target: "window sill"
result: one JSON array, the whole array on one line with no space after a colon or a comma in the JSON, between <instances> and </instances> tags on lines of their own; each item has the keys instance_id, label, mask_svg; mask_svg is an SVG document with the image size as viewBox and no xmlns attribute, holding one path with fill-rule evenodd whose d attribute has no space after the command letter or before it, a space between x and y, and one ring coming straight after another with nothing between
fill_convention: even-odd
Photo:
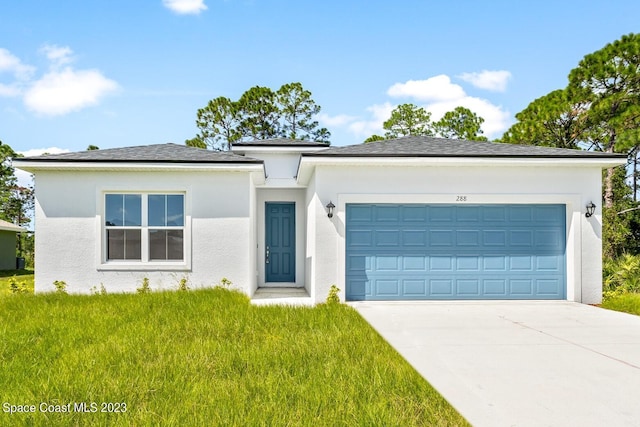
<instances>
[{"instance_id":1,"label":"window sill","mask_svg":"<svg viewBox=\"0 0 640 427\"><path fill-rule=\"evenodd\" d=\"M186 262L182 261L178 262L110 262L99 264L97 268L98 271L188 271L192 269Z\"/></svg>"}]
</instances>

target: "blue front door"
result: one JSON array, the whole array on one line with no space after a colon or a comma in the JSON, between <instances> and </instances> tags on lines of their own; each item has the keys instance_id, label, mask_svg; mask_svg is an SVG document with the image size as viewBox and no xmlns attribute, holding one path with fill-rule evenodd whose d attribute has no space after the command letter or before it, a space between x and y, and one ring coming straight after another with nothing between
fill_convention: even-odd
<instances>
[{"instance_id":1,"label":"blue front door","mask_svg":"<svg viewBox=\"0 0 640 427\"><path fill-rule=\"evenodd\" d=\"M266 221L265 229L266 231L265 247L266 246L265 260L266 282L295 282L295 203L271 202L265 203Z\"/></svg>"}]
</instances>

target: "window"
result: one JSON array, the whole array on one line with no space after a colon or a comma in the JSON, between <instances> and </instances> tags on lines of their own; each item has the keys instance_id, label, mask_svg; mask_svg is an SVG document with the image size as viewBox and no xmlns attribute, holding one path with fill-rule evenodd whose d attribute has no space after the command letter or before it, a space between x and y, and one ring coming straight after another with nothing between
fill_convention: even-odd
<instances>
[{"instance_id":1,"label":"window","mask_svg":"<svg viewBox=\"0 0 640 427\"><path fill-rule=\"evenodd\" d=\"M179 261L184 261L184 194L154 194L105 194L105 215L106 261L116 261L129 260L146 262Z\"/></svg>"}]
</instances>

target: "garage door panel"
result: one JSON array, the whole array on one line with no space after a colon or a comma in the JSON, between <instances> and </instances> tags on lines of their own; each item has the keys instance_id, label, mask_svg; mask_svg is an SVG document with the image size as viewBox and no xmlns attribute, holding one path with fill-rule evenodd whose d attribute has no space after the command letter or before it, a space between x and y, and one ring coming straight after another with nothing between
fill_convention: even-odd
<instances>
[{"instance_id":1,"label":"garage door panel","mask_svg":"<svg viewBox=\"0 0 640 427\"><path fill-rule=\"evenodd\" d=\"M437 297L448 296L453 296L453 279L430 279L429 282L429 288L430 294Z\"/></svg>"},{"instance_id":2,"label":"garage door panel","mask_svg":"<svg viewBox=\"0 0 640 427\"><path fill-rule=\"evenodd\" d=\"M429 230L429 245L432 247L453 247L454 243L454 230Z\"/></svg>"},{"instance_id":3,"label":"garage door panel","mask_svg":"<svg viewBox=\"0 0 640 427\"><path fill-rule=\"evenodd\" d=\"M478 297L481 295L480 284L481 286L480 280L476 279L457 279L456 282L456 294L458 295L470 297Z\"/></svg>"},{"instance_id":4,"label":"garage door panel","mask_svg":"<svg viewBox=\"0 0 640 427\"><path fill-rule=\"evenodd\" d=\"M484 279L483 282L483 295L492 298L496 298L505 297L508 295L507 290L507 279Z\"/></svg>"},{"instance_id":5,"label":"garage door panel","mask_svg":"<svg viewBox=\"0 0 640 427\"><path fill-rule=\"evenodd\" d=\"M346 284L347 298L351 300L370 299L561 299L565 294L565 207L561 205L349 205L347 209L346 232Z\"/></svg>"},{"instance_id":6,"label":"garage door panel","mask_svg":"<svg viewBox=\"0 0 640 427\"><path fill-rule=\"evenodd\" d=\"M460 246L471 247L479 247L481 244L481 237L480 239L481 232L477 230L457 230L456 233L456 245Z\"/></svg>"},{"instance_id":7,"label":"garage door panel","mask_svg":"<svg viewBox=\"0 0 640 427\"><path fill-rule=\"evenodd\" d=\"M402 281L403 289L403 295L410 297L425 297L427 294L427 283L426 279L406 279Z\"/></svg>"}]
</instances>

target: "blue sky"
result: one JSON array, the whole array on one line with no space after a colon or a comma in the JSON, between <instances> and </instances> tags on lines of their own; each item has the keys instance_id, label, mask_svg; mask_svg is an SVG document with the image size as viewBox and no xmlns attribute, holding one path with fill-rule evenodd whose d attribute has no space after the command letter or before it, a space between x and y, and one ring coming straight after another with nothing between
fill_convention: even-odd
<instances>
[{"instance_id":1,"label":"blue sky","mask_svg":"<svg viewBox=\"0 0 640 427\"><path fill-rule=\"evenodd\" d=\"M320 123L332 132L332 145L357 144L373 133L381 133L380 126L394 106L407 102L425 106L436 117L462 104L485 118L484 131L491 138L500 137L514 120L514 115L536 98L565 85L568 73L583 57L626 34L639 31L640 1L449 1L397 1L171 0L23 0L0 2L0 140L18 151L30 154L83 150L90 144L105 148L171 142L182 143L196 134L196 110L218 95L236 99L247 89L258 84L276 89L287 82L301 82L321 107Z\"/></svg>"}]
</instances>

